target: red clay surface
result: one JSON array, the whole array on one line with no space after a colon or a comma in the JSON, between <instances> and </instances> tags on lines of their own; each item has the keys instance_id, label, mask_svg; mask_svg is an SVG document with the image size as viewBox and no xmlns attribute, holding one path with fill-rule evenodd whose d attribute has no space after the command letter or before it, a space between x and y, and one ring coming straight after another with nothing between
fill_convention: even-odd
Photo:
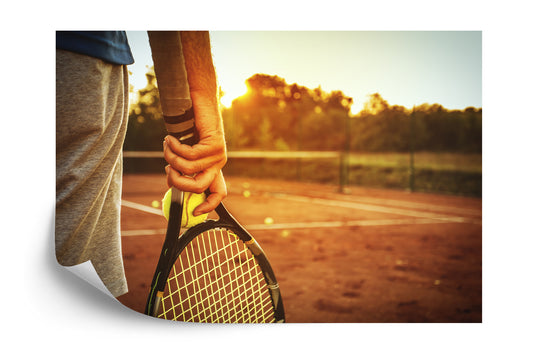
<instances>
[{"instance_id":1,"label":"red clay surface","mask_svg":"<svg viewBox=\"0 0 533 355\"><path fill-rule=\"evenodd\" d=\"M229 194L225 201L227 208L257 239L268 256L281 288L287 322L295 323L370 322L482 322L482 248L481 199L352 187L349 192L341 194L336 186L230 177L227 181ZM164 238L166 220L161 216L124 206L122 210L123 252L129 293L118 298L120 302L138 312L143 312L153 274ZM160 200L166 190L164 175L125 175L122 199L148 206L155 200ZM265 217L273 218L273 224L264 225ZM250 192L249 198L243 195L244 190ZM338 222L332 226L325 222Z\"/></svg>"}]
</instances>

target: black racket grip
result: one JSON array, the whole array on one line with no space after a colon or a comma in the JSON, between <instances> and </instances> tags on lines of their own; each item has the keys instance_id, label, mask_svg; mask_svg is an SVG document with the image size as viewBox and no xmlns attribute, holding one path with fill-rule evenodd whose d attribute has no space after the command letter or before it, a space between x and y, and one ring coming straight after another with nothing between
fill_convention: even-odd
<instances>
[{"instance_id":1,"label":"black racket grip","mask_svg":"<svg viewBox=\"0 0 533 355\"><path fill-rule=\"evenodd\" d=\"M194 110L191 106L183 115L175 116L164 116L165 125L168 133L178 139L181 143L186 144L191 146L199 142L199 136L194 123Z\"/></svg>"}]
</instances>

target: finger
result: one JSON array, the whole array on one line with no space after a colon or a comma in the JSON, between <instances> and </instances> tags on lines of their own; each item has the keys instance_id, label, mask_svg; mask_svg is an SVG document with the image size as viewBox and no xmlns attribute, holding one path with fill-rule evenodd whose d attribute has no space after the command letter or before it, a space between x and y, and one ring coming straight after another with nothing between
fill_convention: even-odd
<instances>
[{"instance_id":1,"label":"finger","mask_svg":"<svg viewBox=\"0 0 533 355\"><path fill-rule=\"evenodd\" d=\"M196 193L201 193L207 190L207 188L211 185L217 174L217 169L207 169L193 176L189 176L183 175L179 172L174 169L170 166L167 166L167 184L169 187L174 186L179 189L183 191L188 191Z\"/></svg>"},{"instance_id":2,"label":"finger","mask_svg":"<svg viewBox=\"0 0 533 355\"><path fill-rule=\"evenodd\" d=\"M209 188L210 193L205 201L201 204L193 211L193 215L195 216L213 211L227 195L227 189L225 181L223 177L222 172L220 172L215 179Z\"/></svg>"},{"instance_id":3,"label":"finger","mask_svg":"<svg viewBox=\"0 0 533 355\"><path fill-rule=\"evenodd\" d=\"M190 161L172 151L170 147L167 145L164 150L164 157L167 163L171 165L173 169L177 170L186 175L192 175L200 172L207 169L212 168L221 169L225 165L226 159L224 155L220 156L221 155L213 156L213 155L197 160Z\"/></svg>"},{"instance_id":4,"label":"finger","mask_svg":"<svg viewBox=\"0 0 533 355\"><path fill-rule=\"evenodd\" d=\"M225 150L224 137L208 137L199 141L198 143L192 146L182 144L179 140L172 136L168 136L164 138L167 145L175 154L184 158L190 161L197 160L211 156L219 156L221 157L226 155Z\"/></svg>"},{"instance_id":5,"label":"finger","mask_svg":"<svg viewBox=\"0 0 533 355\"><path fill-rule=\"evenodd\" d=\"M173 186L172 185L170 177L171 169L172 169L170 165L166 165L168 166L165 166L166 178L167 187L169 188Z\"/></svg>"}]
</instances>

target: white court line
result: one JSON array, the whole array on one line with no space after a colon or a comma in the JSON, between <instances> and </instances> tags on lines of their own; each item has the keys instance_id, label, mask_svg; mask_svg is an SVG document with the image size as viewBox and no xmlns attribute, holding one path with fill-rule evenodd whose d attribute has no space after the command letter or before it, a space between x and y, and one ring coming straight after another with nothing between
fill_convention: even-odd
<instances>
[{"instance_id":1,"label":"white court line","mask_svg":"<svg viewBox=\"0 0 533 355\"><path fill-rule=\"evenodd\" d=\"M466 222L471 223L476 223L476 221L472 219L467 219L462 217L458 217L428 212L416 211L396 208L365 204L354 202L335 200L330 200L319 198L301 196L282 194L278 194L274 197L281 199L305 203L312 203L335 207L339 207L362 210L376 212L400 215L421 218L428 218L450 222L458 223L462 223Z\"/></svg>"},{"instance_id":2,"label":"white court line","mask_svg":"<svg viewBox=\"0 0 533 355\"><path fill-rule=\"evenodd\" d=\"M332 221L291 223L268 224L252 224L243 226L248 230L253 231L283 230L302 229L333 228L357 226L385 226L396 225L419 224L449 223L449 221L430 219L411 218L409 219L397 219L375 220ZM137 230L123 231L121 232L122 236L129 237L139 236L162 235L166 234L166 229L157 229L153 230Z\"/></svg>"},{"instance_id":3,"label":"white court line","mask_svg":"<svg viewBox=\"0 0 533 355\"><path fill-rule=\"evenodd\" d=\"M412 219L397 219L375 220L365 220L337 221L313 222L291 223L284 223L267 225L263 224L246 225L245 228L249 230L277 230L286 229L331 228L358 226L381 226L396 225L419 224L449 223L449 221L430 219L410 218Z\"/></svg>"},{"instance_id":4,"label":"white court line","mask_svg":"<svg viewBox=\"0 0 533 355\"><path fill-rule=\"evenodd\" d=\"M293 201L305 203L312 203L325 205L335 207L339 207L363 210L384 213L394 214L420 218L430 218L458 223L471 222L476 220L460 217L456 217L428 212L417 211L381 206L365 204L354 202L335 200L331 200L319 198L282 194L276 194L272 197ZM123 206L158 215L163 216L163 212L159 209L126 200L122 200L122 204Z\"/></svg>"},{"instance_id":5,"label":"white court line","mask_svg":"<svg viewBox=\"0 0 533 355\"><path fill-rule=\"evenodd\" d=\"M436 205L425 203L404 201L400 200L395 200L382 198L368 197L354 197L350 197L350 201L365 203L381 205L386 206L390 206L408 208L419 209L438 212L447 212L453 214L466 214L470 215L481 216L482 213L480 209L464 208Z\"/></svg>"},{"instance_id":6,"label":"white court line","mask_svg":"<svg viewBox=\"0 0 533 355\"><path fill-rule=\"evenodd\" d=\"M163 235L167 234L166 233L166 229L153 229L151 230L147 229L145 230L135 230L121 231L121 235L126 237L139 236Z\"/></svg>"},{"instance_id":7,"label":"white court line","mask_svg":"<svg viewBox=\"0 0 533 355\"><path fill-rule=\"evenodd\" d=\"M149 213L158 215L163 216L165 216L164 215L161 209L155 208L130 201L122 200L122 206L123 206L135 209Z\"/></svg>"},{"instance_id":8,"label":"white court line","mask_svg":"<svg viewBox=\"0 0 533 355\"><path fill-rule=\"evenodd\" d=\"M404 218L377 220L326 221L318 222L307 222L283 223L267 225L265 224L258 224L244 225L247 230L272 230L295 229L318 228L331 228L357 226L374 226L397 225L420 224L445 223L466 223L481 224L480 220L473 218L468 218L418 211L346 201L319 198L284 194L273 194L272 196L276 198L305 203L312 203L335 207L339 207L362 210L406 216L411 218ZM122 200L122 206L131 208L156 215L163 216L162 210L126 200ZM122 231L122 236L138 236L161 235L166 233L166 229L158 229L154 230L138 230ZM411 207L418 207L431 205L413 203ZM408 207L409 203L404 206Z\"/></svg>"}]
</instances>

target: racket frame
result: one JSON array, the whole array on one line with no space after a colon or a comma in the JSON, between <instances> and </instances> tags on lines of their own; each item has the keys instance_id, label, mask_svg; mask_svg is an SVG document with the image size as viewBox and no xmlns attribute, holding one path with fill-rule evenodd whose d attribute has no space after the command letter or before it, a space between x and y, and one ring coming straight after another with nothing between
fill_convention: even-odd
<instances>
[{"instance_id":1,"label":"racket frame","mask_svg":"<svg viewBox=\"0 0 533 355\"><path fill-rule=\"evenodd\" d=\"M274 322L279 323L285 322L284 308L278 282L266 255L260 245L244 227L232 216L223 203L219 204L215 210L219 218L218 220L209 219L187 230L179 236L181 220L181 213L183 209L183 193L177 189L173 188L167 232L157 267L152 282L145 310L145 314L156 317L162 300L168 277L174 264L183 250L199 235L209 230L224 229L230 230L247 246L260 268L269 292L274 314Z\"/></svg>"}]
</instances>

